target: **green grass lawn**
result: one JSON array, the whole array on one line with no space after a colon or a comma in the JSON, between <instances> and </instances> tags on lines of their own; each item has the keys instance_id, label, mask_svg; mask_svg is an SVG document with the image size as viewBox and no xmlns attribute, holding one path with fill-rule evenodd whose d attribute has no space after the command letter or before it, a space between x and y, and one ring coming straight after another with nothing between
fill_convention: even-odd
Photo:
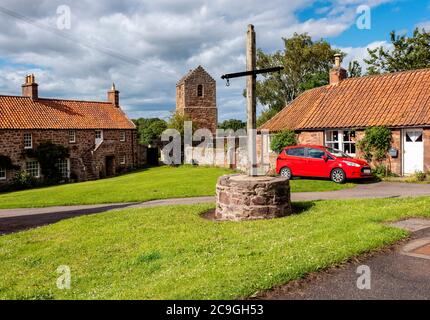
<instances>
[{"instance_id":1,"label":"green grass lawn","mask_svg":"<svg viewBox=\"0 0 430 320\"><path fill-rule=\"evenodd\" d=\"M201 219L198 214L212 207L208 205L179 206L123 210L65 220L49 226L0 237L0 299L221 299L248 297L257 292L301 277L308 273L345 261L353 256L393 243L407 236L407 232L380 224L384 221L416 216L430 217L430 198L389 199L334 201L324 201L296 204L296 210L302 210L300 214L280 219L246 222L214 222ZM60 290L56 288L57 269L61 264L71 267L71 290Z\"/></svg>"},{"instance_id":2,"label":"green grass lawn","mask_svg":"<svg viewBox=\"0 0 430 320\"><path fill-rule=\"evenodd\" d=\"M0 194L0 209L12 208L39 207L62 205L97 204L107 203L140 202L158 199L214 195L217 178L232 171L226 169L211 167L197 167L185 166L175 167L164 166L147 169L113 178L88 182L63 185L9 193ZM330 181L316 180L293 180L291 184L293 192L335 190L352 187L353 184L338 185Z\"/></svg>"}]
</instances>

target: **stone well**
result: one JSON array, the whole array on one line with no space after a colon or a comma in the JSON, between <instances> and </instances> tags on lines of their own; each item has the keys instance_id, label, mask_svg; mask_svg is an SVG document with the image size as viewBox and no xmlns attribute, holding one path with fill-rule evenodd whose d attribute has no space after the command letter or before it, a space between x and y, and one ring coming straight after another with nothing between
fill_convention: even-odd
<instances>
[{"instance_id":1,"label":"stone well","mask_svg":"<svg viewBox=\"0 0 430 320\"><path fill-rule=\"evenodd\" d=\"M219 178L216 190L217 205L215 215L216 220L230 220L234 221L264 219L283 217L292 214L289 182L286 178L278 177L267 177L269 176L253 177L235 174L237 175L226 175Z\"/></svg>"}]
</instances>

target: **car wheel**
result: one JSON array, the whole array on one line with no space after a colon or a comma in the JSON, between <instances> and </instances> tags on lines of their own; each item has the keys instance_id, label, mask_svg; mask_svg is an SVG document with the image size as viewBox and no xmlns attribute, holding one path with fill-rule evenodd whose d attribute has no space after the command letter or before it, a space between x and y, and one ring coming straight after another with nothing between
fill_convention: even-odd
<instances>
[{"instance_id":1,"label":"car wheel","mask_svg":"<svg viewBox=\"0 0 430 320\"><path fill-rule=\"evenodd\" d=\"M343 170L339 168L335 168L337 169L333 169L331 173L331 180L336 183L344 183L346 179L346 175L344 171L345 170Z\"/></svg>"},{"instance_id":2,"label":"car wheel","mask_svg":"<svg viewBox=\"0 0 430 320\"><path fill-rule=\"evenodd\" d=\"M291 179L292 175L292 174L291 170L287 167L285 167L280 170L280 174L283 178L284 177L288 179Z\"/></svg>"}]
</instances>

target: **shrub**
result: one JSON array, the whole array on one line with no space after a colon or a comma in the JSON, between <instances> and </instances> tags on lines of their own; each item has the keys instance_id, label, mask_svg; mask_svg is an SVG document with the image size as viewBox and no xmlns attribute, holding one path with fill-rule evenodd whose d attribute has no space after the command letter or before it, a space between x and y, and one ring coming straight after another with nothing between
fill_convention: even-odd
<instances>
[{"instance_id":1,"label":"shrub","mask_svg":"<svg viewBox=\"0 0 430 320\"><path fill-rule=\"evenodd\" d=\"M38 186L39 184L38 180L34 177L29 174L25 171L18 171L11 184L10 187L11 190L21 190L33 188Z\"/></svg>"},{"instance_id":2,"label":"shrub","mask_svg":"<svg viewBox=\"0 0 430 320\"><path fill-rule=\"evenodd\" d=\"M45 179L47 184L52 184L64 179L58 169L57 165L58 161L69 157L69 149L63 146L55 144L49 141L46 141L41 143L35 150L28 150L26 153L27 157L36 158L40 164L41 171Z\"/></svg>"},{"instance_id":3,"label":"shrub","mask_svg":"<svg viewBox=\"0 0 430 320\"><path fill-rule=\"evenodd\" d=\"M276 152L279 153L286 147L290 146L297 145L297 137L294 131L289 130L285 130L277 134L272 138L271 143L271 149Z\"/></svg>"},{"instance_id":4,"label":"shrub","mask_svg":"<svg viewBox=\"0 0 430 320\"><path fill-rule=\"evenodd\" d=\"M416 171L414 175L414 176L416 180L417 181L422 182L426 180L427 178L427 174L424 172L420 171Z\"/></svg>"},{"instance_id":5,"label":"shrub","mask_svg":"<svg viewBox=\"0 0 430 320\"><path fill-rule=\"evenodd\" d=\"M363 152L364 157L368 162L372 162L373 160L377 162L381 162L386 159L389 150L391 146L392 138L391 130L385 127L381 126L382 127L371 127L366 129L364 138L357 143L358 148Z\"/></svg>"},{"instance_id":6,"label":"shrub","mask_svg":"<svg viewBox=\"0 0 430 320\"><path fill-rule=\"evenodd\" d=\"M395 174L391 172L390 168L383 164L378 164L372 171L372 172L375 176L379 178L388 177L392 177L396 176Z\"/></svg>"}]
</instances>

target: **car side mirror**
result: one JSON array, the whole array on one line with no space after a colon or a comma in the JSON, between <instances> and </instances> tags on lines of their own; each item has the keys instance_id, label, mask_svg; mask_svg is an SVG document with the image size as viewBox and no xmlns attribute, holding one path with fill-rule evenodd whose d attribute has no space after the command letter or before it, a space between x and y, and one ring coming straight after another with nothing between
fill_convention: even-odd
<instances>
[{"instance_id":1,"label":"car side mirror","mask_svg":"<svg viewBox=\"0 0 430 320\"><path fill-rule=\"evenodd\" d=\"M325 162L327 162L329 158L328 157L327 155L323 155L322 158Z\"/></svg>"}]
</instances>

